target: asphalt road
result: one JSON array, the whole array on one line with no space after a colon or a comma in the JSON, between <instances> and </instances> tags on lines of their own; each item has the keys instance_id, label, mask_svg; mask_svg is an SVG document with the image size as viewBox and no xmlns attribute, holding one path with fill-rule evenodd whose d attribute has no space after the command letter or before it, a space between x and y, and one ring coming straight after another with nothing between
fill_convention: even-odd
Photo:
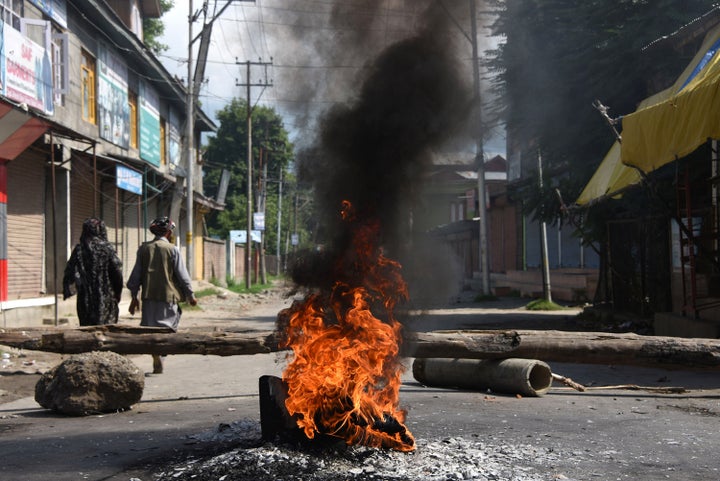
<instances>
[{"instance_id":1,"label":"asphalt road","mask_svg":"<svg viewBox=\"0 0 720 481\"><path fill-rule=\"evenodd\" d=\"M545 479L656 480L720 481L720 433L720 373L665 370L633 367L550 363L553 372L595 388L582 393L557 384L543 397L527 397L424 387L412 379L411 360L407 358L400 403L408 410L407 425L417 439L435 440L450 437L477 437L500 449L503 444L532 445L554 453L555 464L547 468ZM229 449L233 442L222 435L223 427L242 420L259 423L258 378L264 374L281 375L285 360L285 353L259 355L227 357L186 355L168 357L164 374L147 378L142 400L129 412L83 417L65 417L44 410L29 397L0 405L0 479L7 481L148 480L172 463ZM572 318L574 312L538 316L508 304L495 306L462 303L442 309L413 312L415 329L499 326L526 328L530 325L554 327ZM271 330L278 310L289 305L290 300L271 296L261 302L205 301L207 310L186 313L181 328L228 327ZM681 386L688 390L682 394L660 394L646 390L604 389L621 384L664 387ZM144 371L151 371L151 356L133 356L133 361Z\"/></svg>"}]
</instances>

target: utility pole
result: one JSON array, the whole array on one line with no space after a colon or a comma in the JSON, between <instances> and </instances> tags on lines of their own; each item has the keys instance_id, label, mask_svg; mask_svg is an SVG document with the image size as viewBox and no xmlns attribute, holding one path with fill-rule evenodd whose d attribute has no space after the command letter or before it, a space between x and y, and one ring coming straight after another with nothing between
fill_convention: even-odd
<instances>
[{"instance_id":1,"label":"utility pole","mask_svg":"<svg viewBox=\"0 0 720 481\"><path fill-rule=\"evenodd\" d=\"M482 119L481 94L479 70L479 59L477 39L477 17L476 0L470 0L471 36L473 63L474 97L475 102L477 130L476 135L476 160L478 180L479 238L479 256L482 281L483 295L490 295L490 281L487 230L487 218L486 195Z\"/></svg>"},{"instance_id":2,"label":"utility pole","mask_svg":"<svg viewBox=\"0 0 720 481\"><path fill-rule=\"evenodd\" d=\"M278 179L268 178L267 171L270 163L269 156L274 153L280 153L278 151L262 147L266 154L264 168L264 181L263 185L265 189L263 198L267 199L267 187L268 183L278 183L278 197L277 220L277 236L276 251L277 263L275 275L279 276L281 272L281 266L280 262L281 258L281 234L283 187L283 166L279 164L279 175ZM265 210L263 207L263 213Z\"/></svg>"},{"instance_id":3,"label":"utility pole","mask_svg":"<svg viewBox=\"0 0 720 481\"><path fill-rule=\"evenodd\" d=\"M546 221L541 220L540 225L541 248L542 264L543 297L548 302L552 302L550 280L549 263L548 254ZM543 181L542 158L540 150L538 148L538 184L540 192L542 192L543 186Z\"/></svg>"},{"instance_id":4,"label":"utility pole","mask_svg":"<svg viewBox=\"0 0 720 481\"><path fill-rule=\"evenodd\" d=\"M252 145L252 121L251 86L271 87L273 82L269 82L267 78L267 67L272 64L272 58L270 62L253 62L249 61L243 62L246 67L246 73L245 82L236 82L236 86L242 87L246 87L246 119L247 141L247 151L246 155L247 163L247 221L246 225L247 233L246 240L245 279L245 284L247 289L251 288L252 256L252 241L251 237L252 227L252 217L253 213L252 206L252 178L253 174ZM251 66L259 66L264 68L264 79L253 83L251 79ZM235 62L239 64L242 62Z\"/></svg>"},{"instance_id":5,"label":"utility pole","mask_svg":"<svg viewBox=\"0 0 720 481\"><path fill-rule=\"evenodd\" d=\"M260 191L258 195L257 208L258 212L262 213L263 223L265 222L267 191L267 158L268 152L262 146L260 149L260 166L262 173L258 183ZM260 270L260 281L263 285L267 283L266 263L265 254L265 243L266 237L264 233L264 225L263 228L260 232L261 236L261 240L259 256Z\"/></svg>"},{"instance_id":6,"label":"utility pole","mask_svg":"<svg viewBox=\"0 0 720 481\"><path fill-rule=\"evenodd\" d=\"M276 275L279 276L281 272L281 232L282 210L283 177L283 169L281 165L280 168L278 186L278 207L277 230L277 241L276 252L277 262Z\"/></svg>"},{"instance_id":7,"label":"utility pole","mask_svg":"<svg viewBox=\"0 0 720 481\"><path fill-rule=\"evenodd\" d=\"M186 110L186 152L187 166L186 179L187 199L186 212L187 218L186 241L186 261L188 273L191 279L195 279L194 268L193 224L194 196L193 184L194 180L193 172L194 168L193 154L194 132L194 115L193 74L192 70L193 64L193 23L197 18L197 14L193 12L193 0L189 0L188 35L188 62Z\"/></svg>"},{"instance_id":8,"label":"utility pole","mask_svg":"<svg viewBox=\"0 0 720 481\"><path fill-rule=\"evenodd\" d=\"M186 252L186 259L187 269L191 279L195 279L194 244L193 240L194 218L194 171L195 167L194 156L194 127L195 113L194 108L197 101L198 93L203 80L213 23L235 0L228 0L225 4L208 22L204 23L201 32L197 37L193 38L193 24L199 17L201 13L207 14L207 1L203 2L203 9L193 12L193 0L188 0L189 9L188 22L188 58L186 96L186 137L185 151L187 172L186 173L186 209L187 213ZM200 41L197 63L193 76L193 44L199 39ZM242 1L255 1L253 0L238 0Z\"/></svg>"}]
</instances>

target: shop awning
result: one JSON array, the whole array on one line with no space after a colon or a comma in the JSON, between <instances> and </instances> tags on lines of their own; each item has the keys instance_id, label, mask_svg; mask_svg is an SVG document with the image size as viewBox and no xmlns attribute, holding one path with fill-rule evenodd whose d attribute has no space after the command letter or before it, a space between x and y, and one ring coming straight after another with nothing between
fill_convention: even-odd
<instances>
[{"instance_id":1,"label":"shop awning","mask_svg":"<svg viewBox=\"0 0 720 481\"><path fill-rule=\"evenodd\" d=\"M677 159L688 155L711 138L720 138L720 45L720 25L708 33L701 48L687 68L671 88L666 91L667 97L624 117L623 122L621 157L624 164L640 167L644 172L649 172Z\"/></svg>"},{"instance_id":2,"label":"shop awning","mask_svg":"<svg viewBox=\"0 0 720 481\"><path fill-rule=\"evenodd\" d=\"M622 164L620 156L621 147L619 142L615 142L590 180L576 201L577 205L588 205L600 199L617 197L629 186L639 183L641 179L639 172L635 169Z\"/></svg>"},{"instance_id":3,"label":"shop awning","mask_svg":"<svg viewBox=\"0 0 720 481\"><path fill-rule=\"evenodd\" d=\"M693 59L671 87L644 100L635 112L622 118L622 144L615 143L575 203L585 205L599 199L615 196L628 187L640 181L640 176L634 166L648 173L689 154L711 138L720 138L720 24L708 32L700 49Z\"/></svg>"},{"instance_id":4,"label":"shop awning","mask_svg":"<svg viewBox=\"0 0 720 481\"><path fill-rule=\"evenodd\" d=\"M35 117L12 105L4 102L0 102L0 160L8 161L14 159L27 148L36 140L48 130L50 125L39 118Z\"/></svg>"}]
</instances>

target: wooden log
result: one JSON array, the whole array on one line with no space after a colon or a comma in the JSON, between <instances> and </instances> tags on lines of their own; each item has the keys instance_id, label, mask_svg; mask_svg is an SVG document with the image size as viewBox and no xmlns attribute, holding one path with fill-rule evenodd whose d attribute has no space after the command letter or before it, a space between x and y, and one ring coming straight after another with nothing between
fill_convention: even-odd
<instances>
[{"instance_id":1,"label":"wooden log","mask_svg":"<svg viewBox=\"0 0 720 481\"><path fill-rule=\"evenodd\" d=\"M529 330L505 331L439 331L407 334L403 355L414 357L441 357L487 359L507 358L511 357L570 363L633 365L649 367L678 368L718 369L720 365L720 339L682 338L658 336L644 336L631 333L619 333Z\"/></svg>"},{"instance_id":2,"label":"wooden log","mask_svg":"<svg viewBox=\"0 0 720 481\"><path fill-rule=\"evenodd\" d=\"M407 357L488 359L521 358L557 362L629 365L670 368L720 369L720 339L693 339L618 333L522 330L489 331L439 331L415 333L406 333L402 348L402 355ZM108 350L123 354L197 354L226 356L264 353L279 351L277 334L269 331L199 333L183 331L174 333L170 330L114 325L79 329L53 328L33 330L10 329L0 330L0 344L18 348L71 354L83 352Z\"/></svg>"},{"instance_id":3,"label":"wooden log","mask_svg":"<svg viewBox=\"0 0 720 481\"><path fill-rule=\"evenodd\" d=\"M278 350L277 334L273 331L231 332L220 331L209 333L175 332L165 328L153 328L116 325L107 325L73 329L54 329L32 330L12 329L0 331L0 344L22 349L71 354L94 351L111 351L121 354L155 354L159 355L182 354L193 354L226 356L255 354L273 352Z\"/></svg>"}]
</instances>

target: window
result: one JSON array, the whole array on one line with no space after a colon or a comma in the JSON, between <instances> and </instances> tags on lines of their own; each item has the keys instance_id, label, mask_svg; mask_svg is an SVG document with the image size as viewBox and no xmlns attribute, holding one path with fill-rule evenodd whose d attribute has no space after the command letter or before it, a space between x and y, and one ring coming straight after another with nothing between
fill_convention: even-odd
<instances>
[{"instance_id":1,"label":"window","mask_svg":"<svg viewBox=\"0 0 720 481\"><path fill-rule=\"evenodd\" d=\"M56 105L64 105L64 96L67 92L68 76L68 35L64 33L60 34L53 34L51 47L52 59L53 90L54 96L54 101Z\"/></svg>"},{"instance_id":2,"label":"window","mask_svg":"<svg viewBox=\"0 0 720 481\"><path fill-rule=\"evenodd\" d=\"M464 208L464 204L461 202L456 203L455 201L450 204L450 222L458 222L464 220L465 216Z\"/></svg>"},{"instance_id":3,"label":"window","mask_svg":"<svg viewBox=\"0 0 720 481\"><path fill-rule=\"evenodd\" d=\"M0 0L0 8L2 8L2 16L4 22L19 31L21 30L21 19L23 16L23 0Z\"/></svg>"},{"instance_id":4,"label":"window","mask_svg":"<svg viewBox=\"0 0 720 481\"><path fill-rule=\"evenodd\" d=\"M138 105L138 98L136 93L130 90L128 92L129 114L129 124L130 136L129 143L131 148L138 148L138 123L137 119Z\"/></svg>"},{"instance_id":5,"label":"window","mask_svg":"<svg viewBox=\"0 0 720 481\"><path fill-rule=\"evenodd\" d=\"M160 122L160 157L161 165L167 165L167 148L166 135L167 131L166 120L161 117Z\"/></svg>"},{"instance_id":6,"label":"window","mask_svg":"<svg viewBox=\"0 0 720 481\"><path fill-rule=\"evenodd\" d=\"M137 2L132 2L131 13L131 23L130 28L132 32L136 34L138 38L142 41L144 41L143 34L143 20L142 15L138 6Z\"/></svg>"},{"instance_id":7,"label":"window","mask_svg":"<svg viewBox=\"0 0 720 481\"><path fill-rule=\"evenodd\" d=\"M83 120L95 124L97 123L96 112L95 60L87 51L82 50L81 69L81 80L82 116Z\"/></svg>"}]
</instances>

